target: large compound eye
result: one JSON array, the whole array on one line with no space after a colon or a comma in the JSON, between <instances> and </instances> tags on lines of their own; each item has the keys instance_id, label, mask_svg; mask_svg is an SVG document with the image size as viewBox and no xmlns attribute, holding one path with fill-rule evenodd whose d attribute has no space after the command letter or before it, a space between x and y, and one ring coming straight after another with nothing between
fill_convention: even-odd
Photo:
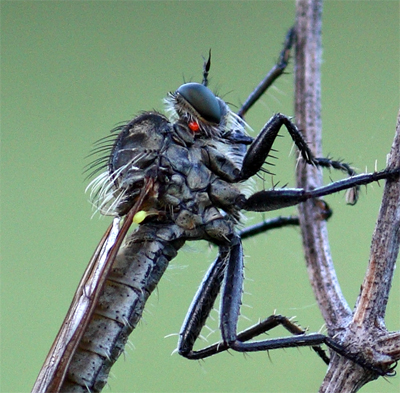
<instances>
[{"instance_id":1,"label":"large compound eye","mask_svg":"<svg viewBox=\"0 0 400 393\"><path fill-rule=\"evenodd\" d=\"M221 112L219 104L217 99L210 89L203 85L198 83L188 83L179 87L176 92L180 94L205 120L215 123L219 124L221 120Z\"/></svg>"}]
</instances>

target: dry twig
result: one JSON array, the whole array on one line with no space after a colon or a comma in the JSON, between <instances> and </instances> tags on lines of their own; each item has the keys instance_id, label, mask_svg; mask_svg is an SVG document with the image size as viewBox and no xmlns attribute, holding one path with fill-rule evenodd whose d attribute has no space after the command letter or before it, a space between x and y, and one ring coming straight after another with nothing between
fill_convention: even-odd
<instances>
[{"instance_id":1,"label":"dry twig","mask_svg":"<svg viewBox=\"0 0 400 393\"><path fill-rule=\"evenodd\" d=\"M301 228L305 253L310 280L330 337L345 347L346 351L361 362L365 362L388 372L400 358L400 332L388 332L385 327L384 317L400 241L400 181L386 181L382 203L372 242L369 264L354 312L348 305L341 291L331 257L326 225L326 221L315 219L318 212L314 201L310 201L299 206ZM297 0L296 29L297 33L296 56L296 92L295 102L296 122L309 142L315 156L321 156L320 75L321 53L321 30L322 0ZM332 359L319 392L354 392L367 383L377 378L379 374L358 365L345 357L332 352ZM322 178L319 169L308 166L298 166L297 181L299 187L312 188L322 185ZM396 132L388 163L389 168L398 167L400 162L400 111Z\"/></svg>"}]
</instances>

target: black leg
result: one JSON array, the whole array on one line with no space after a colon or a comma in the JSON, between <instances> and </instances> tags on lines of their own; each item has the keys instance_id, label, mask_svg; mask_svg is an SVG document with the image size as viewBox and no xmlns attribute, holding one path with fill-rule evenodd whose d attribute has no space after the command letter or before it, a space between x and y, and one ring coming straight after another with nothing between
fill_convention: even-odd
<instances>
[{"instance_id":1,"label":"black leg","mask_svg":"<svg viewBox=\"0 0 400 393\"><path fill-rule=\"evenodd\" d=\"M269 348L264 348L260 350L280 349L279 348L304 346L311 346L326 364L329 364L329 358L324 351L319 345L324 343L327 338L323 335L317 334L313 334L305 336L306 332L296 324L286 317L281 315L272 315L255 325L237 334L237 341L244 343L273 329L278 326L282 326L289 332L298 337L289 337L265 340L265 342L269 342ZM185 356L193 360L203 359L233 348L225 342L222 341L197 351L191 351L189 356ZM311 337L310 341L303 345L299 342L304 341L304 337Z\"/></svg>"},{"instance_id":2,"label":"black leg","mask_svg":"<svg viewBox=\"0 0 400 393\"><path fill-rule=\"evenodd\" d=\"M220 290L223 279L230 247L220 247L218 257L209 268L192 301L180 331L178 346L178 352L183 356L190 359L197 359L195 350L193 352L193 347L212 309Z\"/></svg>"},{"instance_id":3,"label":"black leg","mask_svg":"<svg viewBox=\"0 0 400 393\"><path fill-rule=\"evenodd\" d=\"M191 305L181 330L178 346L179 353L188 359L202 359L228 349L233 349L241 352L258 351L289 347L311 346L327 364L329 359L319 345L324 343L326 339L325 335L319 334L305 335L305 331L285 317L280 315L273 315L240 333L236 332L240 308L243 282L243 254L241 242L239 237L234 237L231 242L229 247L220 247L220 254L208 271ZM222 281L224 282L221 296L220 325L223 341L194 352L193 347L209 315L220 289ZM246 343L251 339L264 333L280 325L296 336Z\"/></svg>"},{"instance_id":4,"label":"black leg","mask_svg":"<svg viewBox=\"0 0 400 393\"><path fill-rule=\"evenodd\" d=\"M299 226L299 218L296 216L279 216L271 219L265 220L261 222L245 228L239 231L239 235L242 240L246 239L253 236L269 231L269 230L281 228L289 226ZM320 219L325 220L329 220L333 213L328 204L324 201L320 199L317 205L319 209L320 215Z\"/></svg>"},{"instance_id":5,"label":"black leg","mask_svg":"<svg viewBox=\"0 0 400 393\"><path fill-rule=\"evenodd\" d=\"M239 176L239 180L245 180L254 175L261 169L271 150L274 142L283 124L288 131L292 139L298 148L303 158L308 164L341 170L351 176L355 174L354 170L348 165L339 161L335 161L328 158L315 158L312 153L302 135L294 123L285 115L277 113L265 125L257 137L250 146L244 158L241 172Z\"/></svg>"},{"instance_id":6,"label":"black leg","mask_svg":"<svg viewBox=\"0 0 400 393\"><path fill-rule=\"evenodd\" d=\"M289 216L285 217L281 216L266 220L261 222L245 228L238 233L242 240L256 235L262 233L263 233L276 228L282 228L288 226L299 226L299 220L297 216Z\"/></svg>"},{"instance_id":7,"label":"black leg","mask_svg":"<svg viewBox=\"0 0 400 393\"><path fill-rule=\"evenodd\" d=\"M239 339L237 331L237 326L240 310L243 282L243 252L240 238L234 238L231 242L231 251L226 269L221 297L220 324L221 333L223 341L230 348L242 352L246 352L261 351L286 347L315 346L324 343L326 337L321 334L301 335L290 337L252 342L244 342ZM263 330L258 330L259 335Z\"/></svg>"},{"instance_id":8,"label":"black leg","mask_svg":"<svg viewBox=\"0 0 400 393\"><path fill-rule=\"evenodd\" d=\"M385 170L368 174L362 174L338 181L332 183L312 190L296 189L278 189L258 192L254 194L249 198L239 203L240 207L246 210L262 212L280 209L284 207L293 206L312 198L317 198L344 190L369 184L373 182L398 176L400 172L400 168L391 171Z\"/></svg>"},{"instance_id":9,"label":"black leg","mask_svg":"<svg viewBox=\"0 0 400 393\"><path fill-rule=\"evenodd\" d=\"M242 119L247 112L252 106L261 96L284 71L288 64L290 56L290 51L292 47L295 40L295 31L292 27L288 32L286 36L283 49L280 54L277 64L273 67L252 93L251 93L237 113Z\"/></svg>"},{"instance_id":10,"label":"black leg","mask_svg":"<svg viewBox=\"0 0 400 393\"><path fill-rule=\"evenodd\" d=\"M223 279L230 248L226 246L219 246L219 257L214 261L205 275L203 280L190 306L180 332L180 336L178 346L178 352L183 356L190 358L197 358L199 352L193 352L192 349L213 307L215 300L219 293ZM279 217L264 221L244 229L239 234L242 239L250 237L267 231L273 229L293 225L299 225L298 217L292 216L287 217ZM267 325L267 331L275 326ZM214 351L213 348L210 353Z\"/></svg>"}]
</instances>

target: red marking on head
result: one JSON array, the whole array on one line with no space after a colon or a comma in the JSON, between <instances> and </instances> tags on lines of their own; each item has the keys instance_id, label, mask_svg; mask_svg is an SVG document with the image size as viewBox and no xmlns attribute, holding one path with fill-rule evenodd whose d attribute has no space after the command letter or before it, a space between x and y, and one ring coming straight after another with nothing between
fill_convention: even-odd
<instances>
[{"instance_id":1,"label":"red marking on head","mask_svg":"<svg viewBox=\"0 0 400 393\"><path fill-rule=\"evenodd\" d=\"M200 127L198 123L194 121L190 121L188 124L189 128L194 132L195 132L199 131Z\"/></svg>"}]
</instances>

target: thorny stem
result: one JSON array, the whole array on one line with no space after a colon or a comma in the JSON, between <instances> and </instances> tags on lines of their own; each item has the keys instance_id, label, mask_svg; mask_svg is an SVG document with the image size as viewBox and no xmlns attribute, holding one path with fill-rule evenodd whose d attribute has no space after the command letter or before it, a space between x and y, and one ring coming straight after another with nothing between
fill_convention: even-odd
<instances>
[{"instance_id":1,"label":"thorny stem","mask_svg":"<svg viewBox=\"0 0 400 393\"><path fill-rule=\"evenodd\" d=\"M312 287L327 327L329 336L342 345L354 356L388 371L395 361L400 359L400 332L387 332L384 323L384 317L400 241L400 181L387 181L384 192L382 204L372 242L370 261L354 313L352 312L341 291L332 261L327 233L326 222L319 219L315 202L311 201L299 205L299 215L308 272ZM295 73L296 81L295 104L296 121L316 156L321 156L320 78L321 50L322 0L297 0L296 31L297 35ZM351 361L332 352L332 359L319 392L355 392L365 384L377 378L377 374L361 367ZM299 165L297 171L298 187L311 188L322 185L322 175L318 169L308 166ZM393 168L400 165L400 113L396 133L388 165Z\"/></svg>"},{"instance_id":2,"label":"thorny stem","mask_svg":"<svg viewBox=\"0 0 400 393\"><path fill-rule=\"evenodd\" d=\"M295 72L296 84L295 111L297 124L308 142L315 156L322 156L321 136L320 95L321 30L322 0L311 1L307 0L299 0L297 4L297 21L296 30L297 34ZM324 319L327 325L329 336L334 332L330 329L344 319L350 320L351 311L342 294L336 275L331 257L326 226L326 221L315 219L316 211L313 201L299 205L303 242L309 275L312 279L311 283ZM322 175L320 170L315 167L300 165L298 168L297 179L299 187L314 188L322 185Z\"/></svg>"},{"instance_id":3,"label":"thorny stem","mask_svg":"<svg viewBox=\"0 0 400 393\"><path fill-rule=\"evenodd\" d=\"M359 324L367 323L372 324L378 322L384 318L397 256L399 250L400 234L400 181L388 181L385 186L382 203L379 214L376 227L373 235L368 269L362 287L361 293L357 302L355 312L353 318L353 322ZM400 112L399 110L396 129L396 133L388 160L388 168L394 168L399 166L400 160Z\"/></svg>"}]
</instances>

